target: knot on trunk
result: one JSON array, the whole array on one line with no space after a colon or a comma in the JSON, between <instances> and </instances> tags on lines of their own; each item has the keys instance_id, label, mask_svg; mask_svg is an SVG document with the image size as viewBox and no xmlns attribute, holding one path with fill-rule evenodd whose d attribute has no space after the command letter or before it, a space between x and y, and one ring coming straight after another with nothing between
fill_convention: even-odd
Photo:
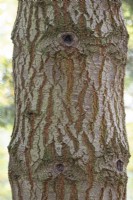
<instances>
[{"instance_id":1,"label":"knot on trunk","mask_svg":"<svg viewBox=\"0 0 133 200\"><path fill-rule=\"evenodd\" d=\"M117 164L117 170L120 172L124 171L123 170L123 165L124 165L123 161L119 160L118 160L116 164Z\"/></svg>"},{"instance_id":2,"label":"knot on trunk","mask_svg":"<svg viewBox=\"0 0 133 200\"><path fill-rule=\"evenodd\" d=\"M70 32L65 32L61 34L60 33L59 38L60 42L63 46L68 47L75 47L77 45L78 39L74 33Z\"/></svg>"}]
</instances>

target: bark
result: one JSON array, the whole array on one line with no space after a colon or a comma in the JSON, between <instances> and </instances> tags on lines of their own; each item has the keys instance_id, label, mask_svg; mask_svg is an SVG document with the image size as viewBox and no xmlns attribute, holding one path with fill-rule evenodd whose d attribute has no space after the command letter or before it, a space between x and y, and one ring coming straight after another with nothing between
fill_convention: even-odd
<instances>
[{"instance_id":1,"label":"bark","mask_svg":"<svg viewBox=\"0 0 133 200\"><path fill-rule=\"evenodd\" d=\"M17 16L12 35L14 45L13 62L13 71L15 87L15 100L16 110L14 127L11 140L9 147L10 158L9 165L9 178L12 190L13 200L126 200L126 185L127 181L126 168L128 163L129 155L127 139L125 127L125 116L123 98L123 90L127 48L127 41L128 35L124 23L121 11L121 1L119 0L54 0L19 0Z\"/></svg>"}]
</instances>

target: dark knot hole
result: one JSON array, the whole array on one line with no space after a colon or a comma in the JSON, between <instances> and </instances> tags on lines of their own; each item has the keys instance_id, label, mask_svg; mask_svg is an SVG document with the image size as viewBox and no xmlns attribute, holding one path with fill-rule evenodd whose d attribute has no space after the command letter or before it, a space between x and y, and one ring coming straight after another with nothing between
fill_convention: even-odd
<instances>
[{"instance_id":1,"label":"dark knot hole","mask_svg":"<svg viewBox=\"0 0 133 200\"><path fill-rule=\"evenodd\" d=\"M62 38L64 42L64 43L69 44L71 44L73 41L73 36L70 34L66 34L62 36Z\"/></svg>"},{"instance_id":2,"label":"dark knot hole","mask_svg":"<svg viewBox=\"0 0 133 200\"><path fill-rule=\"evenodd\" d=\"M56 168L59 172L63 172L64 170L64 165L62 164L58 164L57 163Z\"/></svg>"},{"instance_id":3,"label":"dark knot hole","mask_svg":"<svg viewBox=\"0 0 133 200\"><path fill-rule=\"evenodd\" d=\"M118 160L117 163L117 170L121 172L123 171L123 167L124 163L120 160Z\"/></svg>"}]
</instances>

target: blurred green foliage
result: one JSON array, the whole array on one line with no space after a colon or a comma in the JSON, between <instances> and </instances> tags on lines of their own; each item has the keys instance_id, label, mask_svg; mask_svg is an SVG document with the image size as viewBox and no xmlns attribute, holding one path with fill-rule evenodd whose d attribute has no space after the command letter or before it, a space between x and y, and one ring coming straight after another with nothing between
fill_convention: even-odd
<instances>
[{"instance_id":1,"label":"blurred green foliage","mask_svg":"<svg viewBox=\"0 0 133 200\"><path fill-rule=\"evenodd\" d=\"M130 158L130 164L128 166L128 170L132 171L133 173L133 123L128 123L126 127L127 127L128 138L130 150L130 154L132 155Z\"/></svg>"},{"instance_id":2,"label":"blurred green foliage","mask_svg":"<svg viewBox=\"0 0 133 200\"><path fill-rule=\"evenodd\" d=\"M133 62L133 0L124 0L123 3L123 10L126 26L129 34L128 51L127 67L126 70L125 87L125 88L129 90L128 91L132 93L133 77L133 66L132 68Z\"/></svg>"},{"instance_id":3,"label":"blurred green foliage","mask_svg":"<svg viewBox=\"0 0 133 200\"><path fill-rule=\"evenodd\" d=\"M12 67L11 60L10 60L5 57L1 57L0 60L0 69L1 73L0 78L0 126L6 126L8 124L13 124L14 112L14 99L13 101L14 95L13 85L12 72Z\"/></svg>"},{"instance_id":4,"label":"blurred green foliage","mask_svg":"<svg viewBox=\"0 0 133 200\"><path fill-rule=\"evenodd\" d=\"M12 43L10 39L10 36L15 18L16 15L17 1L13 0L0 0L0 40L1 38L0 47L1 51L0 52L0 126L7 126L7 124L13 124L14 114L14 93L13 88L12 69L12 63L11 59L12 55Z\"/></svg>"},{"instance_id":5,"label":"blurred green foliage","mask_svg":"<svg viewBox=\"0 0 133 200\"><path fill-rule=\"evenodd\" d=\"M9 142L12 129L12 126L10 125L5 126L7 127L0 128L0 139L1 137L0 142L0 200L9 200L13 199L11 197L11 191L8 179L8 171L7 173L8 166L8 162L9 158L7 150L7 146Z\"/></svg>"}]
</instances>

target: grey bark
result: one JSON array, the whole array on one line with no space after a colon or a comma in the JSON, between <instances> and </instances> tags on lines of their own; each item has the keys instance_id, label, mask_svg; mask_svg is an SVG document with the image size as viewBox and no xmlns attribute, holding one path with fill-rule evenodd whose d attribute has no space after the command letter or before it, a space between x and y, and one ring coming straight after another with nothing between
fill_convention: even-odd
<instances>
[{"instance_id":1,"label":"grey bark","mask_svg":"<svg viewBox=\"0 0 133 200\"><path fill-rule=\"evenodd\" d=\"M12 34L12 39L14 44L13 63L13 68L15 88L15 100L16 110L14 127L11 140L9 147L10 158L9 167L9 178L12 190L13 200L126 200L126 185L127 181L126 168L129 157L129 153L125 127L125 116L123 98L123 91L127 49L127 43L128 35L124 23L121 11L121 1L99 0L44 0L19 0L17 17Z\"/></svg>"}]
</instances>

